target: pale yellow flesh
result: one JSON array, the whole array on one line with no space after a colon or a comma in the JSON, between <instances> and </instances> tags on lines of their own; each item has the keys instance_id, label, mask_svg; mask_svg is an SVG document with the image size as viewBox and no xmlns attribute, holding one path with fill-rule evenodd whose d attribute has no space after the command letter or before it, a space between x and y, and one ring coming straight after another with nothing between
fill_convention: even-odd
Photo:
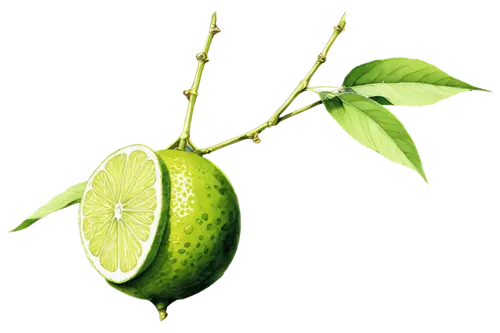
<instances>
[{"instance_id":1,"label":"pale yellow flesh","mask_svg":"<svg viewBox=\"0 0 500 333\"><path fill-rule=\"evenodd\" d=\"M128 273L141 264L140 259L144 250L144 243L150 239L151 226L155 221L155 212L157 208L157 196L161 196L155 187L157 176L157 171L153 162L144 151L136 150L129 154L121 153L111 157L94 175L91 179L91 186L84 194L82 202L82 233L91 255L97 259L100 266L106 271Z\"/></svg>"}]
</instances>

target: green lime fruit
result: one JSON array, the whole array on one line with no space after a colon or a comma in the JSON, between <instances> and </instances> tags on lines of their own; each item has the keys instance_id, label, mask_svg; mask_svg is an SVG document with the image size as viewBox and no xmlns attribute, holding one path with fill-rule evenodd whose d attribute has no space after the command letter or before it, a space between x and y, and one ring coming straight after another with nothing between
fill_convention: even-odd
<instances>
[{"instance_id":1,"label":"green lime fruit","mask_svg":"<svg viewBox=\"0 0 500 333\"><path fill-rule=\"evenodd\" d=\"M116 283L108 279L109 285L133 297L150 300L158 310L161 320L165 319L167 306L176 300L186 298L199 292L211 285L221 277L231 262L237 249L240 231L240 213L237 197L228 179L220 169L208 160L192 152L173 150L164 150L156 152L166 164L170 176L171 186L169 216L162 240L156 256L149 267L136 277L123 283Z\"/></svg>"}]
</instances>

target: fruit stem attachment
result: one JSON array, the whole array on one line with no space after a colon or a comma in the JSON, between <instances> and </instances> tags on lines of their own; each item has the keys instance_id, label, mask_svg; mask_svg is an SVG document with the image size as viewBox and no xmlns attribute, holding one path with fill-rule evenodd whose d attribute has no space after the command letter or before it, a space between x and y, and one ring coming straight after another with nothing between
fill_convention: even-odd
<instances>
[{"instance_id":1,"label":"fruit stem attachment","mask_svg":"<svg viewBox=\"0 0 500 333\"><path fill-rule=\"evenodd\" d=\"M337 26L334 27L334 30L331 36L323 50L318 56L316 61L311 69L304 78L300 81L298 85L291 94L280 107L271 117L270 119L252 130L246 133L204 149L196 149L195 152L201 155L207 154L219 149L244 140L249 139L253 140L256 144L260 142L258 135L266 129L276 125L283 121L323 103L322 101L318 101L283 116L281 116L284 112L295 99L299 95L307 89L311 79L320 66L326 61L328 53L335 40L345 28L346 22L346 13L344 13Z\"/></svg>"},{"instance_id":2,"label":"fruit stem attachment","mask_svg":"<svg viewBox=\"0 0 500 333\"><path fill-rule=\"evenodd\" d=\"M189 102L182 132L177 142L168 148L177 148L180 150L186 150L186 145L190 146L191 149L198 150L191 141L190 136L190 130L194 108L198 94L198 90L205 65L209 60L208 57L208 52L214 36L221 31L216 25L217 17L216 12L214 12L212 16L209 30L207 38L202 52L198 53L196 56L198 63L197 69L191 88L182 92L186 96Z\"/></svg>"}]
</instances>

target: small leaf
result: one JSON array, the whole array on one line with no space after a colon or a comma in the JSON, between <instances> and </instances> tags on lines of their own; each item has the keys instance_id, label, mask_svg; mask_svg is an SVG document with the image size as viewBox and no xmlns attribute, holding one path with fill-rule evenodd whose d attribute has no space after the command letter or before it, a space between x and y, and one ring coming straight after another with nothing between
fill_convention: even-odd
<instances>
[{"instance_id":1,"label":"small leaf","mask_svg":"<svg viewBox=\"0 0 500 333\"><path fill-rule=\"evenodd\" d=\"M401 122L388 110L379 104L369 98L360 95L349 93L343 93L335 94L323 91L324 92L318 92L327 110L330 114L341 126L346 132L359 142L367 147L376 151L391 161L404 165L418 172L423 178L427 182L420 157L413 141Z\"/></svg>"},{"instance_id":2,"label":"small leaf","mask_svg":"<svg viewBox=\"0 0 500 333\"><path fill-rule=\"evenodd\" d=\"M64 192L58 195L53 198L39 209L32 215L25 220L16 228L10 231L12 232L22 230L30 226L40 219L47 215L59 210L80 202L82 196L87 182L83 182L69 188Z\"/></svg>"},{"instance_id":3,"label":"small leaf","mask_svg":"<svg viewBox=\"0 0 500 333\"><path fill-rule=\"evenodd\" d=\"M468 84L450 76L436 67L423 61L415 59L399 58L389 58L391 59L378 60L363 64L353 69L346 77L343 84L348 93L351 89L359 94L369 97L377 96L385 98L394 105L419 106L433 104L441 100L454 95L463 91L477 90L488 91Z\"/></svg>"}]
</instances>

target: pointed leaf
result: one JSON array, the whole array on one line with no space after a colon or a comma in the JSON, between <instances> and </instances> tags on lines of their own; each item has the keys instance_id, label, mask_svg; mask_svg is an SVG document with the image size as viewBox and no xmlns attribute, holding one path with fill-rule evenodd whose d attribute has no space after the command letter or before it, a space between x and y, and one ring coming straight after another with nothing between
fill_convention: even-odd
<instances>
[{"instance_id":1,"label":"pointed leaf","mask_svg":"<svg viewBox=\"0 0 500 333\"><path fill-rule=\"evenodd\" d=\"M49 202L44 205L32 215L25 220L16 228L10 232L18 231L22 230L30 226L43 217L56 211L67 207L80 202L82 196L87 182L83 182L69 188L64 192L52 198Z\"/></svg>"},{"instance_id":2,"label":"pointed leaf","mask_svg":"<svg viewBox=\"0 0 500 333\"><path fill-rule=\"evenodd\" d=\"M318 92L327 110L330 114L341 126L346 132L359 142L367 147L376 151L391 161L404 165L418 172L423 178L427 182L420 157L413 141L401 122L388 110L379 104L369 98L360 95L349 93L334 94L330 92Z\"/></svg>"},{"instance_id":3,"label":"pointed leaf","mask_svg":"<svg viewBox=\"0 0 500 333\"><path fill-rule=\"evenodd\" d=\"M377 96L382 97L394 105L419 106L433 104L441 100L454 95L463 91L477 90L488 91L483 89L475 87L450 76L436 67L423 61L415 59L399 58L389 58L391 59L378 60L363 64L353 69L346 77L343 84L347 92L354 92L368 97Z\"/></svg>"}]
</instances>

